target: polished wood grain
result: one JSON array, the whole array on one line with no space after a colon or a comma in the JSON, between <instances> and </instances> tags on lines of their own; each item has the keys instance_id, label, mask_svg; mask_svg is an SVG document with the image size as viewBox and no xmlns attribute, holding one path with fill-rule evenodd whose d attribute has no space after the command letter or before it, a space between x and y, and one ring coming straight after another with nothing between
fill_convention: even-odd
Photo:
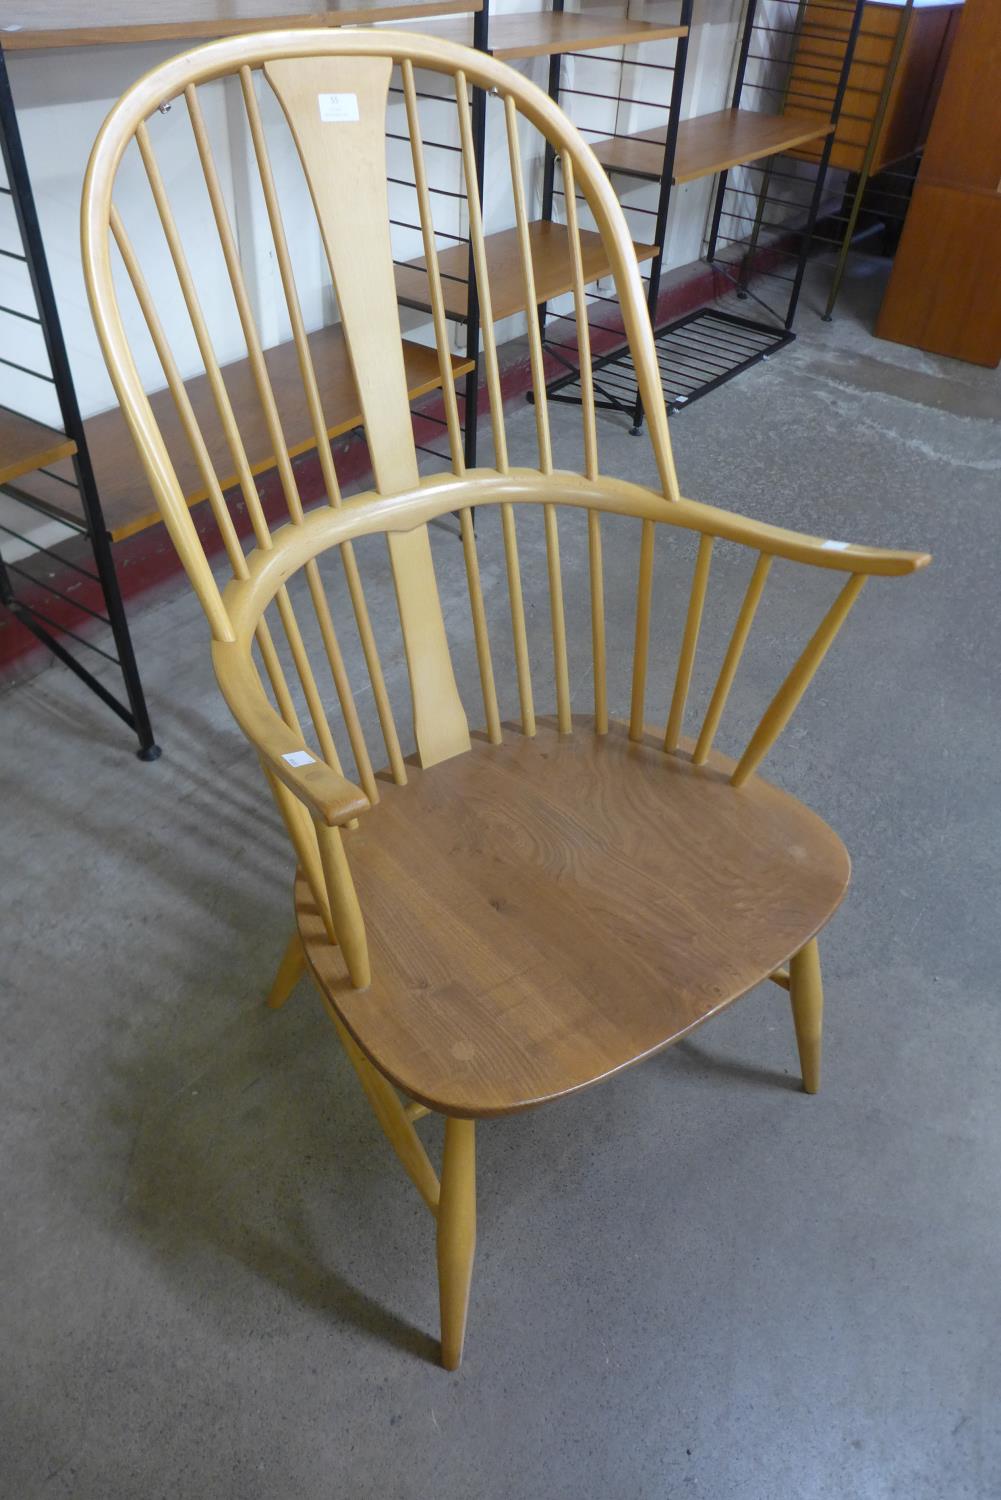
<instances>
[{"instance_id":1,"label":"polished wood grain","mask_svg":"<svg viewBox=\"0 0 1001 1500\"><path fill-rule=\"evenodd\" d=\"M1001 193L919 182L914 191L892 272L875 325L876 337L993 369L1001 363L1001 301L997 293L997 269L1001 252Z\"/></svg>"},{"instance_id":2,"label":"polished wood grain","mask_svg":"<svg viewBox=\"0 0 1001 1500\"><path fill-rule=\"evenodd\" d=\"M428 772L414 772L406 796L384 798L345 841L371 934L372 984L363 993L352 989L339 951L330 947L305 883L296 885L298 919L310 967L359 1045L401 1089L435 1110L473 1116L505 1114L579 1089L661 1049L767 977L813 936L837 907L849 879L849 859L837 836L805 806L761 780L737 794L728 784L731 763L717 754L700 770L688 758L666 755L652 734L636 745L616 722L603 737L579 719L573 737L561 736L547 719L532 740L510 734L501 748L475 741L471 754Z\"/></svg>"},{"instance_id":3,"label":"polished wood grain","mask_svg":"<svg viewBox=\"0 0 1001 1500\"><path fill-rule=\"evenodd\" d=\"M1001 194L1001 10L995 0L967 0L959 17L955 36L920 170L920 181Z\"/></svg>"},{"instance_id":4,"label":"polished wood grain","mask_svg":"<svg viewBox=\"0 0 1001 1500\"><path fill-rule=\"evenodd\" d=\"M673 180L676 185L783 152L829 134L832 127L810 116L799 116L792 112L781 115L769 115L741 109L729 109L681 121L679 126ZM595 154L607 171L658 181L663 171L666 125L633 135L612 137L593 143Z\"/></svg>"},{"instance_id":5,"label":"polished wood grain","mask_svg":"<svg viewBox=\"0 0 1001 1500\"><path fill-rule=\"evenodd\" d=\"M997 267L1001 250L1001 28L996 0L966 0L918 178L876 325L876 336L991 368L1001 363L1001 301L997 289Z\"/></svg>"},{"instance_id":6,"label":"polished wood grain","mask_svg":"<svg viewBox=\"0 0 1001 1500\"><path fill-rule=\"evenodd\" d=\"M873 160L873 172L879 172L915 153L926 143L955 29L963 8L961 1L914 10L907 26L900 58L891 83L884 117L880 123Z\"/></svg>"},{"instance_id":7,"label":"polished wood grain","mask_svg":"<svg viewBox=\"0 0 1001 1500\"><path fill-rule=\"evenodd\" d=\"M154 497L138 462L130 434L120 411L115 408L88 419L85 426L108 528L114 540L122 539L160 521ZM362 415L342 328L336 324L308 335L330 439L360 426ZM294 345L291 341L266 350L264 355L291 457L313 450L316 445ZM275 455L262 419L260 401L248 359L224 366L222 371L238 423L245 439L253 475L275 467ZM208 493L169 391L161 391L149 398L170 453L188 506L202 502ZM202 374L185 383L219 480L224 489L237 482L231 454L212 399L208 378ZM436 350L404 340L403 349L409 398L415 400L441 385ZM468 361L453 356L453 376L457 379L471 367Z\"/></svg>"},{"instance_id":8,"label":"polished wood grain","mask_svg":"<svg viewBox=\"0 0 1001 1500\"><path fill-rule=\"evenodd\" d=\"M0 484L10 482L27 474L71 456L76 452L76 446L72 439L46 426L0 406Z\"/></svg>"},{"instance_id":9,"label":"polished wood grain","mask_svg":"<svg viewBox=\"0 0 1001 1500\"><path fill-rule=\"evenodd\" d=\"M527 309L525 285L520 262L519 232L516 227L484 236L483 242L490 285L493 320L497 321ZM566 226L555 222L533 221L527 225L532 257L536 298L540 303L574 289L574 270ZM464 321L468 305L467 293L468 251L462 243L439 252L438 259L447 316ZM420 257L396 267L397 294L402 305L428 311L432 306L424 258ZM581 229L580 244L584 284L588 285L611 271L600 234ZM633 242L633 251L639 263L650 259L656 254L656 245Z\"/></svg>"},{"instance_id":10,"label":"polished wood grain","mask_svg":"<svg viewBox=\"0 0 1001 1500\"><path fill-rule=\"evenodd\" d=\"M27 50L218 37L272 29L353 26L369 22L473 12L482 9L482 0L327 0L326 4L304 6L301 0L162 0L94 0L7 0L0 11L0 40L6 50Z\"/></svg>"},{"instance_id":11,"label":"polished wood grain","mask_svg":"<svg viewBox=\"0 0 1001 1500\"><path fill-rule=\"evenodd\" d=\"M538 11L490 15L487 51L497 59L510 60L640 44L651 41L682 37L688 29L673 22L664 23L627 18L622 9L606 10L587 5L578 12L557 12L544 8ZM467 18L402 24L438 39L469 45L473 38L472 22Z\"/></svg>"}]
</instances>

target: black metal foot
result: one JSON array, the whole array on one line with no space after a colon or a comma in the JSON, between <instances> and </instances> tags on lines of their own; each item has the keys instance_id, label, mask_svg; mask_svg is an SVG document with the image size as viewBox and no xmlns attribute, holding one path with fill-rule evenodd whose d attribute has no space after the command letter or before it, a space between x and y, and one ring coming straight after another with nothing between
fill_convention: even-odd
<instances>
[{"instance_id":1,"label":"black metal foot","mask_svg":"<svg viewBox=\"0 0 1001 1500\"><path fill-rule=\"evenodd\" d=\"M634 425L629 429L630 435L635 436L639 436L642 432L642 425Z\"/></svg>"},{"instance_id":2,"label":"black metal foot","mask_svg":"<svg viewBox=\"0 0 1001 1500\"><path fill-rule=\"evenodd\" d=\"M823 314L821 320L826 323L829 323L833 321L833 318L831 314Z\"/></svg>"},{"instance_id":3,"label":"black metal foot","mask_svg":"<svg viewBox=\"0 0 1001 1500\"><path fill-rule=\"evenodd\" d=\"M747 300L748 294L745 290L737 289L736 295L738 300Z\"/></svg>"},{"instance_id":4,"label":"black metal foot","mask_svg":"<svg viewBox=\"0 0 1001 1500\"><path fill-rule=\"evenodd\" d=\"M136 751L137 757L144 762L153 762L160 758L162 754L162 750L155 742L148 746L142 747Z\"/></svg>"}]
</instances>

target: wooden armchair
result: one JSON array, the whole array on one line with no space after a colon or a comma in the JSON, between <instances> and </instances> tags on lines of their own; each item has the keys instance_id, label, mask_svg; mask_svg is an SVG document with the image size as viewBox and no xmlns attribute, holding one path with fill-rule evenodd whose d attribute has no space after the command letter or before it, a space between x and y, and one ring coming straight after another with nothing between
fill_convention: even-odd
<instances>
[{"instance_id":1,"label":"wooden armchair","mask_svg":"<svg viewBox=\"0 0 1001 1500\"><path fill-rule=\"evenodd\" d=\"M210 623L221 692L257 754L296 855L295 930L269 1001L281 1005L306 964L385 1133L437 1222L443 1364L456 1369L462 1353L475 1238L475 1123L571 1094L663 1049L768 977L789 988L805 1090L819 1088L822 992L816 937L842 899L850 872L840 839L809 809L756 775L870 575L910 574L930 559L796 534L679 497L643 285L620 208L596 159L563 113L537 87L491 57L415 34L316 30L230 38L165 62L133 87L112 111L94 148L83 200L84 265L94 316L118 394L168 529ZM525 308L537 304L519 145L533 129L555 148L566 193L567 285L573 292L583 391L581 472L554 467L539 326L528 316L539 463L510 466L469 112L471 86L489 91L506 129ZM202 105L205 84L226 76L241 100L329 503L303 509ZM465 471L414 70L429 70L453 113L478 283L494 467ZM191 137L280 477L289 519L269 528L190 260L153 145L151 121L171 101ZM308 185L336 295L374 471L374 489L343 503L297 286L282 188L264 122L283 110ZM387 108L391 80L408 129L451 456L451 472L420 477L408 401L387 209ZM660 492L602 475L594 408L578 201L590 211L615 282L647 417ZM734 762L712 748L772 565L776 558L838 574L843 582ZM210 502L233 576L220 588L207 558L137 371L118 300L130 281ZM694 572L664 729L644 728L656 533L695 545ZM682 737L716 539L747 547L756 557L718 677L694 741ZM610 719L604 610L603 532L641 522L629 725ZM356 541L378 532L387 540L412 702L414 755L405 759L377 648ZM559 533L576 511L587 528L594 713L572 714ZM555 717L538 719L516 529L530 507L541 507L547 553ZM503 725L472 513L498 507L521 722ZM171 342L182 304L199 351L253 537L245 552ZM447 638L427 523L459 514L470 621L465 640ZM147 180L167 244L152 286L111 195L127 152L129 172ZM351 608L385 747L385 771L377 775L333 617ZM471 737L456 682L453 653L476 651L484 731ZM414 1126L430 1110L446 1116L440 1181ZM337 737L327 716L326 672L341 710ZM359 784L344 776L336 739L342 734ZM171 315L158 308L172 266Z\"/></svg>"}]
</instances>

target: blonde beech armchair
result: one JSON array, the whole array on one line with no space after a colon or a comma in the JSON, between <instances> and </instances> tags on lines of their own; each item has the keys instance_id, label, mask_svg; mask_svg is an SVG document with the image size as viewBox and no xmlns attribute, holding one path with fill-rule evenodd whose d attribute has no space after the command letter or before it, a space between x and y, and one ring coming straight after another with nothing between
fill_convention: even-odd
<instances>
[{"instance_id":1,"label":"blonde beech armchair","mask_svg":"<svg viewBox=\"0 0 1001 1500\"><path fill-rule=\"evenodd\" d=\"M456 1369L463 1347L475 1238L475 1123L569 1095L665 1048L768 977L789 989L805 1090L819 1088L822 990L816 938L845 893L850 861L839 839L813 812L756 774L870 575L904 575L927 564L927 555L827 542L680 498L641 278L622 212L599 165L567 117L535 86L491 57L413 33L312 30L229 38L167 61L135 85L112 111L92 152L83 201L84 266L94 317L117 392L165 522L211 625L214 666L226 701L257 754L296 855L295 930L269 999L280 1006L306 964L385 1133L437 1222L442 1363ZM562 171L566 208L566 287L573 296L583 389L581 472L554 468L538 323L528 317L538 465L510 466L471 129L470 88L488 90L508 138L517 268L527 309L537 301L520 150L532 130L552 144ZM255 166L328 501L304 512L202 106L206 84L223 77L241 94ZM463 179L480 304L495 466L465 471L414 70L429 70L447 99ZM171 101L186 131L211 215L184 215L213 233L228 277L289 515L274 531L264 515L194 269L156 156L151 121ZM305 194L292 238L281 196L289 172L302 168L332 279L374 471L374 488L343 503L293 265ZM387 108L412 160L452 470L423 479L418 470L396 298L387 195ZM601 474L593 400L579 203L591 215L612 273L640 385L660 487L656 491ZM784 679L736 761L713 750L715 736L774 561L836 572L842 585L806 643L789 651ZM226 550L232 578L221 588L209 565L138 372L119 302L131 283ZM645 729L645 694L657 532L694 546L693 576L664 730ZM682 737L715 540L737 543L755 556L745 594L695 741ZM624 517L640 521L629 724L608 717L602 538ZM412 704L414 754L404 760L354 542L377 532L387 539ZM471 508L498 508L521 720L503 726ZM594 713L572 714L559 536L575 511L587 527ZM519 514L541 506L546 546L555 716L537 719L517 534ZM253 538L245 552L171 344L181 307L197 346ZM447 639L427 523L459 514L470 623L467 642ZM164 234L151 284L112 195L123 165L146 182ZM385 748L386 771L377 776L334 620L338 608L353 615ZM471 738L452 658L467 645L479 668L484 732ZM440 1181L414 1126L430 1110L446 1117ZM322 675L328 672L359 785L343 774ZM287 121L280 172L266 126L284 126ZM196 180L176 174L174 195Z\"/></svg>"}]
</instances>

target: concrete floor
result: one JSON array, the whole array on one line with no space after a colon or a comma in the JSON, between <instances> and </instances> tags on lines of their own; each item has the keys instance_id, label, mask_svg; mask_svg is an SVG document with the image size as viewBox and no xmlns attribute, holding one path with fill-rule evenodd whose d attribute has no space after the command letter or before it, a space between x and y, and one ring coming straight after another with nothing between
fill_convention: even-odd
<instances>
[{"instance_id":1,"label":"concrete floor","mask_svg":"<svg viewBox=\"0 0 1001 1500\"><path fill-rule=\"evenodd\" d=\"M1001 1493L1001 1164L998 889L1001 830L998 675L999 377L869 338L879 269L862 260L833 326L818 322L819 282L809 289L796 345L676 418L672 429L685 493L824 535L933 549L935 566L919 578L872 583L771 765L772 777L809 800L842 834L855 858L855 884L824 945L828 1000L824 1093L800 1093L786 995L768 986L665 1055L575 1100L480 1130L480 1239L465 1362L457 1377L436 1368L432 1224L389 1154L308 985L281 1015L266 1012L261 999L289 929L288 852L263 804L251 758L211 682L202 618L186 591L172 589L133 618L163 760L141 766L116 722L57 667L7 693L3 706L5 1002L0 1062L5 1198L0 1240L4 1363L0 1495L36 1497L370 1497L778 1500L983 1500ZM786 569L761 620L763 654L736 696L736 734L777 650L793 651L827 596L824 579ZM577 706L589 701L583 536L567 523L564 540ZM635 531L607 539L612 656L629 650ZM657 612L650 717L662 717L684 570L672 561ZM724 550L719 611L695 692L704 699L746 567ZM604 467L637 479L650 476L647 447L603 419ZM503 604L493 517L483 516L480 539L491 609ZM539 534L524 524L525 573L542 579ZM525 407L511 417L516 448L529 454L533 419ZM445 609L459 621L458 573L449 567ZM577 418L566 407L557 416L561 441ZM459 552L440 530L437 556ZM373 607L389 601L383 569Z\"/></svg>"}]
</instances>

